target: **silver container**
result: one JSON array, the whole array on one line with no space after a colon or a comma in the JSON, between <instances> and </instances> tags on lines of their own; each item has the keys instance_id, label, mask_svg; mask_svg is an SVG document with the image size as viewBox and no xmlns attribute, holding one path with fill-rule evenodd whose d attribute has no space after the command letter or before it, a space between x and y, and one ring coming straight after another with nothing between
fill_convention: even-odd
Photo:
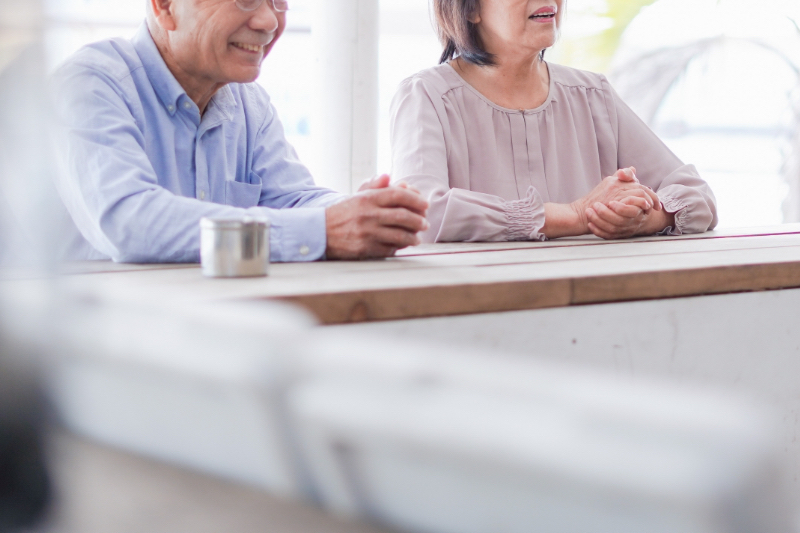
<instances>
[{"instance_id":1,"label":"silver container","mask_svg":"<svg viewBox=\"0 0 800 533\"><path fill-rule=\"evenodd\" d=\"M201 229L201 258L203 274L210 277L254 277L267 275L269 262L269 222L264 219L245 218L235 219L203 218L200 223Z\"/></svg>"}]
</instances>

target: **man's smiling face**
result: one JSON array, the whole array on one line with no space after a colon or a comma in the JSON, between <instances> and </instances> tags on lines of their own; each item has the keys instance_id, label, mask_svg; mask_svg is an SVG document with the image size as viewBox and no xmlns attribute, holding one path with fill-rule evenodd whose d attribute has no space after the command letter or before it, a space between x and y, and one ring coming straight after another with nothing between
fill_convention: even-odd
<instances>
[{"instance_id":1,"label":"man's smiling face","mask_svg":"<svg viewBox=\"0 0 800 533\"><path fill-rule=\"evenodd\" d=\"M258 77L262 62L285 28L285 12L276 12L270 0L264 1L257 9L250 11L241 10L233 0L172 0L171 7L176 26L174 31L169 32L170 51L173 59L185 73L197 79L219 84L252 82Z\"/></svg>"}]
</instances>

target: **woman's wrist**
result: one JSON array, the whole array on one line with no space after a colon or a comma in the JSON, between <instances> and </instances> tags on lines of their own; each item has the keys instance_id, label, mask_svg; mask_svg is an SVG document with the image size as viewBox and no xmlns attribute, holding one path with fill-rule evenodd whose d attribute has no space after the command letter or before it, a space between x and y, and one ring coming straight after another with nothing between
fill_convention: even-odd
<instances>
[{"instance_id":1,"label":"woman's wrist","mask_svg":"<svg viewBox=\"0 0 800 533\"><path fill-rule=\"evenodd\" d=\"M542 229L542 233L548 238L552 239L561 237L583 235L588 233L588 222L586 217L585 210L582 206L580 200L569 204L545 203L545 223Z\"/></svg>"},{"instance_id":2,"label":"woman's wrist","mask_svg":"<svg viewBox=\"0 0 800 533\"><path fill-rule=\"evenodd\" d=\"M659 233L667 228L675 226L675 217L674 213L668 213L662 206L661 210L651 212L647 222L643 228L642 235L651 235Z\"/></svg>"}]
</instances>

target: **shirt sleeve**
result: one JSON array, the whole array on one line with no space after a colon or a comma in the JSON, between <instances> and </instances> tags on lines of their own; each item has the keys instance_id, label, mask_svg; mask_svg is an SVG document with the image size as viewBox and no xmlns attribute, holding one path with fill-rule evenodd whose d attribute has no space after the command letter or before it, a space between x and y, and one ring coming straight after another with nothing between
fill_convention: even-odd
<instances>
[{"instance_id":1,"label":"shirt sleeve","mask_svg":"<svg viewBox=\"0 0 800 533\"><path fill-rule=\"evenodd\" d=\"M661 234L678 235L685 233L700 233L713 229L718 222L715 196L709 186L700 176L695 166L684 164L635 113L619 96L605 79L602 79L613 101L609 108L618 139L618 168L636 167L639 181L657 192L667 212L675 214L675 227L667 227Z\"/></svg>"},{"instance_id":2,"label":"shirt sleeve","mask_svg":"<svg viewBox=\"0 0 800 533\"><path fill-rule=\"evenodd\" d=\"M429 202L428 220L431 227L420 236L424 242L458 242L543 240L544 204L540 195L533 187L529 189L525 198L509 202L497 196L459 188L451 188L447 163L448 151L443 125L437 112L437 105L444 106L442 99L429 92L422 80L411 78L402 83L391 105L392 180L402 180L418 189Z\"/></svg>"},{"instance_id":3,"label":"shirt sleeve","mask_svg":"<svg viewBox=\"0 0 800 533\"><path fill-rule=\"evenodd\" d=\"M325 208L345 199L349 196L326 188L316 186L310 172L300 160L295 150L285 137L284 130L274 106L268 102L266 118L258 133L253 153L252 172L257 175L263 185L258 205L271 208L269 217L272 222L270 233L272 262L314 260L324 257L326 248ZM255 88L263 92L259 86Z\"/></svg>"},{"instance_id":4,"label":"shirt sleeve","mask_svg":"<svg viewBox=\"0 0 800 533\"><path fill-rule=\"evenodd\" d=\"M160 186L154 169L145 152L146 140L119 83L105 74L89 67L73 65L69 70L60 72L55 79L55 105L61 124L59 131L62 136L57 142L64 167L57 177L59 193L79 230L94 248L118 262L199 262L200 239L199 220L204 217L266 216L271 222L271 261L315 260L323 256L325 248L325 214L322 200L306 200L307 209L271 209L263 207L242 208L202 201L177 195Z\"/></svg>"},{"instance_id":5,"label":"shirt sleeve","mask_svg":"<svg viewBox=\"0 0 800 533\"><path fill-rule=\"evenodd\" d=\"M253 152L253 159L251 171L261 179L262 187L259 205L284 208L307 207L327 207L347 198L345 194L339 193L327 188L317 186L309 170L300 160L294 148L286 139L283 126L274 107L261 87L254 87L266 100L267 113L263 124L259 129Z\"/></svg>"}]
</instances>

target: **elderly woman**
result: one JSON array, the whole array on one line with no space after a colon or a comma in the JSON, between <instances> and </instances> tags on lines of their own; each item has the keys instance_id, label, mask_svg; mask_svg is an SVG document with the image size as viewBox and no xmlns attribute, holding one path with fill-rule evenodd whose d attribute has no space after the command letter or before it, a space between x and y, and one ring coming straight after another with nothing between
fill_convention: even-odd
<instances>
[{"instance_id":1,"label":"elderly woman","mask_svg":"<svg viewBox=\"0 0 800 533\"><path fill-rule=\"evenodd\" d=\"M432 0L444 51L439 65L416 74L402 83L392 105L393 179L405 181L428 198L430 228L421 235L426 242L538 240L591 233L607 239L656 234L675 235L708 231L717 224L715 197L694 166L683 164L616 94L604 76L544 62L545 50L557 41L566 0Z\"/></svg>"}]
</instances>

